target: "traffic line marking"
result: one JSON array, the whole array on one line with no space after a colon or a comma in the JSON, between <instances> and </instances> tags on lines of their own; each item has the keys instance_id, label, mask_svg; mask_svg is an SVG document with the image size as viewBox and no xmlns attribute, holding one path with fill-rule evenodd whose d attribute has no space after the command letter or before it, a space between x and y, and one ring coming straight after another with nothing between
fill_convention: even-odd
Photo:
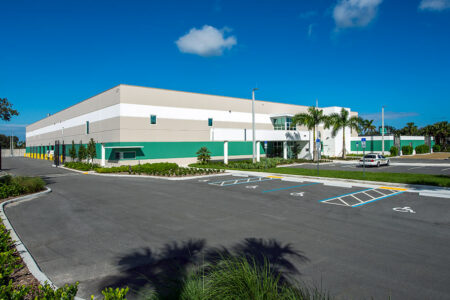
<instances>
[{"instance_id":1,"label":"traffic line marking","mask_svg":"<svg viewBox=\"0 0 450 300\"><path fill-rule=\"evenodd\" d=\"M389 197L404 193L407 189L398 188L392 187L381 187L377 188L371 188L358 191L342 195L321 200L319 202L323 203L343 206L352 207L356 207L360 206ZM357 197L359 195L365 195L371 199L364 201ZM349 199L351 201L352 198L359 202L353 204L349 203ZM347 197L347 200L342 199Z\"/></svg>"},{"instance_id":2,"label":"traffic line marking","mask_svg":"<svg viewBox=\"0 0 450 300\"><path fill-rule=\"evenodd\" d=\"M272 178L262 177L250 177L252 178L242 179L236 179L221 181L213 182L207 184L213 185L220 186L228 186L241 184L245 184L259 182L273 180Z\"/></svg>"},{"instance_id":3,"label":"traffic line marking","mask_svg":"<svg viewBox=\"0 0 450 300\"><path fill-rule=\"evenodd\" d=\"M284 178L280 176L267 176L267 178L271 178L278 179Z\"/></svg>"},{"instance_id":4,"label":"traffic line marking","mask_svg":"<svg viewBox=\"0 0 450 300\"><path fill-rule=\"evenodd\" d=\"M293 186L287 187L279 188L263 191L262 193L272 192L277 191L290 189L300 187L312 185L317 184L319 183L307 183L309 184L305 184Z\"/></svg>"}]
</instances>

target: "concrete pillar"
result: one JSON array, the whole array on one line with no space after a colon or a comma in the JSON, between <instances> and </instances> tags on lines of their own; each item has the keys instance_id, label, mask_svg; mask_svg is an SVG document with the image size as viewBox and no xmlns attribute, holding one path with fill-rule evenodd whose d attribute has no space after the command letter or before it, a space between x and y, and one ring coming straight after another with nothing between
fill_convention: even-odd
<instances>
[{"instance_id":1,"label":"concrete pillar","mask_svg":"<svg viewBox=\"0 0 450 300\"><path fill-rule=\"evenodd\" d=\"M104 167L106 165L105 160L105 148L104 144L101 144L101 166Z\"/></svg>"},{"instance_id":2,"label":"concrete pillar","mask_svg":"<svg viewBox=\"0 0 450 300\"><path fill-rule=\"evenodd\" d=\"M228 141L224 141L224 164L228 164Z\"/></svg>"},{"instance_id":3,"label":"concrete pillar","mask_svg":"<svg viewBox=\"0 0 450 300\"><path fill-rule=\"evenodd\" d=\"M256 141L256 161L259 162L260 162L260 141Z\"/></svg>"},{"instance_id":4,"label":"concrete pillar","mask_svg":"<svg viewBox=\"0 0 450 300\"><path fill-rule=\"evenodd\" d=\"M287 159L288 151L288 145L287 141L284 141L283 144L283 158L286 159Z\"/></svg>"}]
</instances>

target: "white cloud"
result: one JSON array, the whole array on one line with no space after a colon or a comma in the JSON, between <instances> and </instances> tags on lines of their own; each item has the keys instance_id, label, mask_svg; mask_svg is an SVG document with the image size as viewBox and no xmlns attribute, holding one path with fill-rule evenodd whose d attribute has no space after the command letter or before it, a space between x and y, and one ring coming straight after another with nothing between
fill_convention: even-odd
<instances>
[{"instance_id":1,"label":"white cloud","mask_svg":"<svg viewBox=\"0 0 450 300\"><path fill-rule=\"evenodd\" d=\"M422 0L419 5L419 9L421 10L436 11L442 11L450 8L450 0Z\"/></svg>"},{"instance_id":2,"label":"white cloud","mask_svg":"<svg viewBox=\"0 0 450 300\"><path fill-rule=\"evenodd\" d=\"M237 40L234 36L226 37L224 36L226 32L230 31L227 27L220 30L214 27L208 25L204 25L201 29L192 28L188 33L181 37L175 42L177 46L181 52L186 53L194 54L202 56L218 56L222 55L225 49L230 49L237 44Z\"/></svg>"},{"instance_id":3,"label":"white cloud","mask_svg":"<svg viewBox=\"0 0 450 300\"><path fill-rule=\"evenodd\" d=\"M335 21L337 28L341 28L362 27L366 26L377 16L378 7L382 2L384 0L339 0L334 8L333 13L333 17Z\"/></svg>"}]
</instances>

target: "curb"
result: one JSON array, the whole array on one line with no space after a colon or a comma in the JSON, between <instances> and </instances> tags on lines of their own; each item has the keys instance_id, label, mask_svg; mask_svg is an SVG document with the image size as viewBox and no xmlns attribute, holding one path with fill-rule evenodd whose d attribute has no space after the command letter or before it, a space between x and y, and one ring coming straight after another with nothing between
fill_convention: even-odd
<instances>
[{"instance_id":1,"label":"curb","mask_svg":"<svg viewBox=\"0 0 450 300\"><path fill-rule=\"evenodd\" d=\"M56 289L56 287L53 283L42 271L39 267L34 259L20 239L14 229L5 213L4 208L9 204L17 202L28 201L38 197L42 195L50 193L52 190L48 187L46 187L46 190L41 192L15 198L4 202L0 204L0 217L7 230L10 232L11 237L18 252L32 275L38 280L41 285L48 283L52 288Z\"/></svg>"}]
</instances>

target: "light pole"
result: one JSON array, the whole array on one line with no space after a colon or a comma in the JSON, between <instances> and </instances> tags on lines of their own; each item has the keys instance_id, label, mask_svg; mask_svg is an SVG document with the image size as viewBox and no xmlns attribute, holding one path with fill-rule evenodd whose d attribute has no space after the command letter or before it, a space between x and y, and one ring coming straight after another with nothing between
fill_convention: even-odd
<instances>
[{"instance_id":1,"label":"light pole","mask_svg":"<svg viewBox=\"0 0 450 300\"><path fill-rule=\"evenodd\" d=\"M254 164L256 161L255 153L256 147L255 134L255 113L254 109L255 95L255 91L259 89L257 88L253 88L252 91L252 150L253 148L252 155L252 160Z\"/></svg>"},{"instance_id":2,"label":"light pole","mask_svg":"<svg viewBox=\"0 0 450 300\"><path fill-rule=\"evenodd\" d=\"M384 110L385 106L382 106L382 155L384 155Z\"/></svg>"}]
</instances>

